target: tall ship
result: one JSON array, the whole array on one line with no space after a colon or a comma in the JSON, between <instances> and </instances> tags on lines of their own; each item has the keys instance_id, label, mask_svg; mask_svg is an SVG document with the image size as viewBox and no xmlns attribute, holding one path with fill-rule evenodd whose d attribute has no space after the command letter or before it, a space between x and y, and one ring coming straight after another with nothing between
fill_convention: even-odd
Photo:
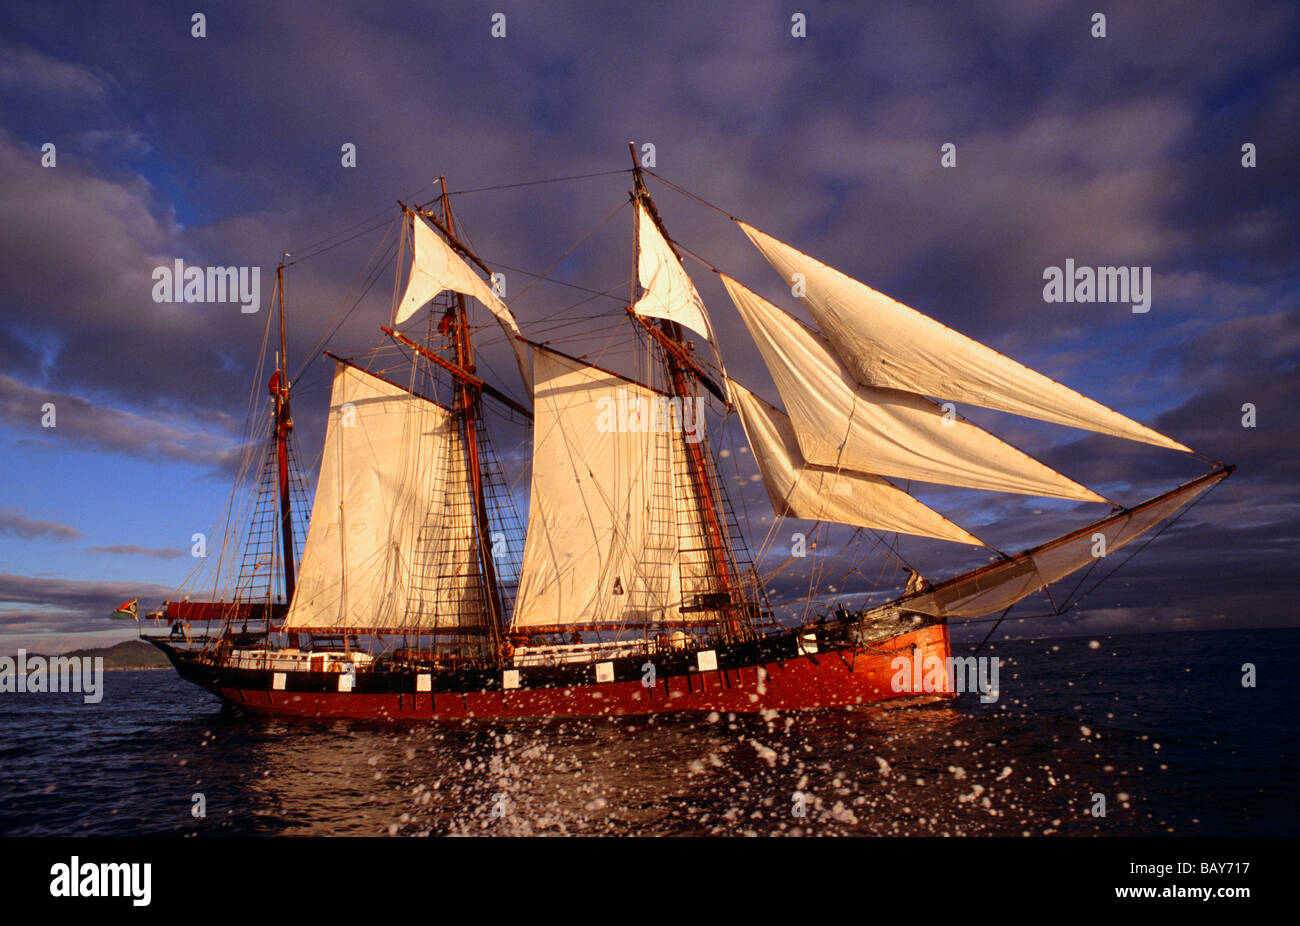
<instances>
[{"instance_id":1,"label":"tall ship","mask_svg":"<svg viewBox=\"0 0 1300 926\"><path fill-rule=\"evenodd\" d=\"M769 263L816 323L808 326L671 238L645 183L639 164L630 172L634 280L619 314L636 342L630 367L620 373L563 350L565 341L522 332L491 268L467 243L446 190L425 206L400 205L401 246L386 339L368 363L325 352L333 366L328 418L310 513L290 407L283 263L277 277L278 313L268 312L263 364L278 319L279 347L240 479L246 501L231 506L213 595L169 601L156 614L171 631L141 633L168 656L181 676L244 711L285 716L409 719L509 718L844 708L896 699L943 699L967 690L974 659L952 653L953 622L987 621L986 641L1016 603L1044 591L1056 615L1070 610L1081 587L1145 544L1233 470L1205 456L1206 473L1130 507L1104 497L1010 445L956 412L965 403L1192 455L1191 449L884 295L739 219L726 217ZM916 497L929 485L1093 503L1096 519L1017 553L996 550ZM825 555L811 543L811 578L791 617L772 603L774 576L800 553L763 576L755 561L779 547L785 523L851 532L895 564L883 572L888 599L859 601L830 585ZM726 353L682 255L719 278L770 374L774 389L728 376ZM734 507L709 413L740 422L737 453L752 454L772 511L759 516ZM986 562L945 579L926 580L896 553L899 534L939 539ZM530 479L526 531L493 433L500 427L521 435ZM493 381L475 352L485 332L509 344L520 382ZM1052 586L1077 573L1072 592L1058 601ZM757 554L748 534L770 523Z\"/></svg>"}]
</instances>

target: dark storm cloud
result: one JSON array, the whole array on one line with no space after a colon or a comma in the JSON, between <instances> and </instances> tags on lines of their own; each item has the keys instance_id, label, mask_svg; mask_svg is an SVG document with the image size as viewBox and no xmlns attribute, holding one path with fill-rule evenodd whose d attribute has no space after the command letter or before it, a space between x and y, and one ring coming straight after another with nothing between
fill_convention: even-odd
<instances>
[{"instance_id":1,"label":"dark storm cloud","mask_svg":"<svg viewBox=\"0 0 1300 926\"><path fill-rule=\"evenodd\" d=\"M0 422L15 429L29 446L56 452L65 447L80 449L94 448L151 460L160 458L205 465L217 470L229 469L239 457L240 449L232 445L229 434L202 430L178 416L168 416L166 421L108 407L97 406L78 396L28 386L0 373ZM48 414L53 414L53 426L43 426Z\"/></svg>"},{"instance_id":2,"label":"dark storm cloud","mask_svg":"<svg viewBox=\"0 0 1300 926\"><path fill-rule=\"evenodd\" d=\"M151 144L189 170L187 200L239 216L162 235L167 242L268 264L284 247L374 208L376 191L406 193L438 173L496 180L622 166L623 138L657 139L662 170L769 230L782 234L975 336L985 335L1033 365L1051 357L1043 334L1094 334L1115 321L1041 306L1041 268L1065 258L1155 262L1189 239L1164 213L1241 174L1241 168L1193 173L1183 151L1200 120L1198 90L1215 76L1228 81L1254 55L1276 48L1289 23L1282 8L1264 6L1253 17L1202 11L1193 38L1168 39L1177 10L1116 17L1106 40L1089 39L1086 15L1069 3L1041 10L884 5L870 17L836 8L811 12L813 38L802 44L788 37L788 13L775 5L749 6L703 18L688 5L617 15L582 5L512 12L508 39L492 41L482 10L315 11L311 18L255 7L211 16L208 39L191 39L185 18L148 10L125 25L106 15L69 39L77 53L128 86L169 88L151 96ZM245 369L255 327L229 317L185 318L186 330L130 331L145 290L137 278L105 306L132 347L187 352L186 372L158 370L147 386L192 403L212 400L196 388ZM494 197L476 224L479 249L525 267L552 259L587 227L569 218L573 187L554 195ZM672 227L717 262L771 277L727 224L691 213ZM94 387L144 394L74 343L60 356L60 375L95 378ZM127 235L87 234L79 252L125 237L155 255L167 219L138 215ZM1054 50L1072 52L1054 63L1080 70L1075 80L1027 80ZM936 149L944 139L959 143L960 171L940 173ZM312 306L332 305L327 284L316 289L314 266L298 296ZM338 168L338 142L358 143L361 169ZM595 270L627 264L621 253L589 258ZM458 38L434 56L423 51L432 36ZM212 344L223 345L237 368L221 371ZM739 334L738 320L723 305L720 328ZM615 51L630 36L637 36L636 55ZM21 184L27 197L40 183L34 170ZM666 192L665 208L679 214L684 203ZM996 119L974 119L996 98ZM527 323L536 304L519 307Z\"/></svg>"},{"instance_id":3,"label":"dark storm cloud","mask_svg":"<svg viewBox=\"0 0 1300 926\"><path fill-rule=\"evenodd\" d=\"M1152 425L1196 450L1240 467L1233 481L1249 483L1280 520L1300 501L1300 456L1295 439L1300 430L1300 382L1294 373L1300 363L1300 315L1291 299L1288 310L1240 316L1199 326L1198 332L1180 344L1153 356L1153 365L1170 365L1183 389L1183 400L1157 417ZM1183 454L1159 451L1099 436L1087 436L1043 454L1045 462L1068 469L1088 485L1112 479L1117 471L1124 472L1137 495L1150 495L1157 486L1194 476L1197 462ZM1261 299L1260 305L1275 304L1274 299Z\"/></svg>"}]
</instances>

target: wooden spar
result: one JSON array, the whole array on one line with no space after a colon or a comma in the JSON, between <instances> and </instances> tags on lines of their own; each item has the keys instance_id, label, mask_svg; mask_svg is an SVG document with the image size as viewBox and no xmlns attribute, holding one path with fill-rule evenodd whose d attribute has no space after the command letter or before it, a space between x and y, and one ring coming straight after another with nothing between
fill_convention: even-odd
<instances>
[{"instance_id":1,"label":"wooden spar","mask_svg":"<svg viewBox=\"0 0 1300 926\"><path fill-rule=\"evenodd\" d=\"M322 354L340 363L364 373L373 378L379 380L412 396L421 399L447 411L454 410L433 398L411 389L384 377L332 352L325 350Z\"/></svg>"},{"instance_id":2,"label":"wooden spar","mask_svg":"<svg viewBox=\"0 0 1300 926\"><path fill-rule=\"evenodd\" d=\"M388 627L378 626L346 627L340 626L308 627L304 626L297 629L303 633L317 638L326 636L349 637L382 636L386 635L442 637L449 636L496 636L494 628L457 627L441 628L400 626Z\"/></svg>"},{"instance_id":3,"label":"wooden spar","mask_svg":"<svg viewBox=\"0 0 1300 926\"><path fill-rule=\"evenodd\" d=\"M530 635L565 634L575 631L609 632L627 630L645 630L669 628L694 629L698 631L705 622L686 620L655 620L649 621L577 622L573 623L515 626L512 630L512 634Z\"/></svg>"},{"instance_id":4,"label":"wooden spar","mask_svg":"<svg viewBox=\"0 0 1300 926\"><path fill-rule=\"evenodd\" d=\"M277 268L277 284L279 307L280 360L275 394L276 406L276 431L281 524L281 532L286 606L292 601L296 583L294 543L289 486L287 436L293 426L289 402L290 385L287 379L286 330L285 326L283 261Z\"/></svg>"},{"instance_id":5,"label":"wooden spar","mask_svg":"<svg viewBox=\"0 0 1300 926\"><path fill-rule=\"evenodd\" d=\"M493 559L477 435L477 420L479 389L463 379L457 379L457 405L472 486L472 500L475 514L478 554L487 589L487 598L495 637L503 640L506 631L504 610ZM457 292L456 299L455 342L456 366L472 375L475 371L465 296ZM456 241L444 176L440 176L444 225L439 226L451 244L486 270L485 266Z\"/></svg>"},{"instance_id":6,"label":"wooden spar","mask_svg":"<svg viewBox=\"0 0 1300 926\"><path fill-rule=\"evenodd\" d=\"M611 376L650 392L662 395L670 395L667 391L640 381L631 377L613 371L591 362L584 357L576 357L558 350L546 343L534 341L520 336L518 341L536 349L541 349L570 361L577 363L606 375Z\"/></svg>"},{"instance_id":7,"label":"wooden spar","mask_svg":"<svg viewBox=\"0 0 1300 926\"><path fill-rule=\"evenodd\" d=\"M702 516L710 560L719 586L717 590L731 598L733 594L733 582L726 552L730 548L720 517L718 505L700 443L684 443L693 487ZM678 350L664 349L663 356L673 394L685 401L692 398L687 368L679 358L679 352L688 354L679 324L667 319L659 319L658 324L665 340L677 346ZM646 188L633 143L628 142L634 165L635 200L642 205L674 254L680 262ZM741 627L734 615L729 615L724 622L728 633L739 634ZM636 236L637 263L639 267L639 230Z\"/></svg>"},{"instance_id":8,"label":"wooden spar","mask_svg":"<svg viewBox=\"0 0 1300 926\"><path fill-rule=\"evenodd\" d=\"M381 330L394 339L409 347L449 372L460 381L481 391L504 404L529 420L533 420L533 413L490 384L456 365L435 354L413 340L386 326L381 326Z\"/></svg>"}]
</instances>

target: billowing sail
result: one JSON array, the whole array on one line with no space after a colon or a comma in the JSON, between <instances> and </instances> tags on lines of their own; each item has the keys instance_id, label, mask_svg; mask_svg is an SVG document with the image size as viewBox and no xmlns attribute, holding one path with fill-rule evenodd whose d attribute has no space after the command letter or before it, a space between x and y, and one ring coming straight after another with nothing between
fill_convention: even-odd
<instances>
[{"instance_id":1,"label":"billowing sail","mask_svg":"<svg viewBox=\"0 0 1300 926\"><path fill-rule=\"evenodd\" d=\"M1048 585L1100 559L1099 568L1110 569L1105 558L1173 515L1197 495L1228 476L1226 467L1209 474L1127 511L1118 513L1052 541L939 584L914 596L902 599L898 605L906 610L945 617L970 618L997 613Z\"/></svg>"},{"instance_id":2,"label":"billowing sail","mask_svg":"<svg viewBox=\"0 0 1300 926\"><path fill-rule=\"evenodd\" d=\"M644 292L632 308L637 314L671 320L692 330L712 343L716 343L704 304L677 256L662 235L642 204L638 202L635 207L639 241L638 278Z\"/></svg>"},{"instance_id":3,"label":"billowing sail","mask_svg":"<svg viewBox=\"0 0 1300 926\"><path fill-rule=\"evenodd\" d=\"M755 229L739 221L741 228L788 284L802 283L802 300L844 365L863 386L898 389L936 398L963 402L1182 451L1187 447L1104 406Z\"/></svg>"},{"instance_id":4,"label":"billowing sail","mask_svg":"<svg viewBox=\"0 0 1300 926\"><path fill-rule=\"evenodd\" d=\"M529 524L513 624L518 627L599 623L609 624L695 620L693 614L681 614L683 571L690 586L694 584L690 569L683 569L678 510L693 497L688 486L673 483L686 468L673 466L675 444L703 437L697 408L684 409L680 400L539 347L534 355L534 444ZM717 619L715 614L701 613L698 620Z\"/></svg>"},{"instance_id":5,"label":"billowing sail","mask_svg":"<svg viewBox=\"0 0 1300 926\"><path fill-rule=\"evenodd\" d=\"M802 458L791 419L733 380L729 384L776 515L828 521L983 546L980 540L881 477L872 474L808 466Z\"/></svg>"},{"instance_id":6,"label":"billowing sail","mask_svg":"<svg viewBox=\"0 0 1300 926\"><path fill-rule=\"evenodd\" d=\"M484 305L495 317L504 331L514 353L524 383L531 389L526 353L513 312L452 248L419 217L412 215L413 260L405 292L397 307L394 318L394 326L400 325L442 291L449 290L472 297Z\"/></svg>"},{"instance_id":7,"label":"billowing sail","mask_svg":"<svg viewBox=\"0 0 1300 926\"><path fill-rule=\"evenodd\" d=\"M1102 497L924 397L906 391L860 386L841 364L825 339L727 276L721 275L727 290L737 306L774 379L793 424L803 458L811 464L955 486L1090 501L1106 501Z\"/></svg>"},{"instance_id":8,"label":"billowing sail","mask_svg":"<svg viewBox=\"0 0 1300 926\"><path fill-rule=\"evenodd\" d=\"M454 470L454 456L462 456L455 419L447 409L354 367L339 362L335 371L330 413L315 500L296 590L285 622L289 628L334 628L403 629L432 628L439 614L485 613L481 580L473 551L474 532L469 505L446 505L448 471ZM436 528L449 547L464 548L459 567L441 570L433 582L419 558L430 528Z\"/></svg>"}]
</instances>

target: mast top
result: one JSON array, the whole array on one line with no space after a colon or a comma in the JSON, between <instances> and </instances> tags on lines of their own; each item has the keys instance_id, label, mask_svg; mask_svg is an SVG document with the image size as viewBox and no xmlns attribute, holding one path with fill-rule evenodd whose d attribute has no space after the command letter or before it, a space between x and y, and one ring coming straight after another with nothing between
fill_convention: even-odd
<instances>
[{"instance_id":1,"label":"mast top","mask_svg":"<svg viewBox=\"0 0 1300 926\"><path fill-rule=\"evenodd\" d=\"M637 194L642 194L646 192L643 177L642 167L636 155L635 146L635 142L630 140L628 144L630 153L633 163L633 176Z\"/></svg>"}]
</instances>

